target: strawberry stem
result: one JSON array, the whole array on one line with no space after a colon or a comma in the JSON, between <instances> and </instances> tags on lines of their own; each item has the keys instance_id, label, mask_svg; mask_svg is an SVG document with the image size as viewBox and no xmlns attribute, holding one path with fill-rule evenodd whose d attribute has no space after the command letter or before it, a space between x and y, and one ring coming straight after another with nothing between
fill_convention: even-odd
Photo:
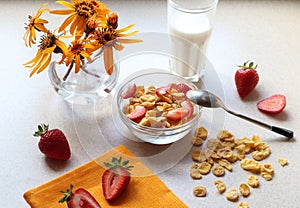
<instances>
[{"instance_id":1,"label":"strawberry stem","mask_svg":"<svg viewBox=\"0 0 300 208\"><path fill-rule=\"evenodd\" d=\"M47 124L48 125L44 124L40 124L42 125L38 125L38 131L36 131L33 135L33 136L38 137L39 137L47 133L49 128L49 125Z\"/></svg>"},{"instance_id":2,"label":"strawberry stem","mask_svg":"<svg viewBox=\"0 0 300 208\"><path fill-rule=\"evenodd\" d=\"M121 157L118 159L114 157L113 157L111 162L107 163L109 162L104 162L104 165L108 168L121 167L125 168L125 169L130 171L134 166L128 166L129 160L122 161L122 157Z\"/></svg>"},{"instance_id":3,"label":"strawberry stem","mask_svg":"<svg viewBox=\"0 0 300 208\"><path fill-rule=\"evenodd\" d=\"M255 70L256 70L256 69L258 65L257 63L254 67L254 63L252 60L251 63L249 59L248 61L244 62L243 65L238 65L238 67L243 68L249 68Z\"/></svg>"},{"instance_id":4,"label":"strawberry stem","mask_svg":"<svg viewBox=\"0 0 300 208\"><path fill-rule=\"evenodd\" d=\"M59 191L64 194L64 197L59 200L59 203L62 203L67 202L71 199L69 198L73 195L72 188L73 190L73 186L74 185L70 184L70 188L65 191Z\"/></svg>"}]
</instances>

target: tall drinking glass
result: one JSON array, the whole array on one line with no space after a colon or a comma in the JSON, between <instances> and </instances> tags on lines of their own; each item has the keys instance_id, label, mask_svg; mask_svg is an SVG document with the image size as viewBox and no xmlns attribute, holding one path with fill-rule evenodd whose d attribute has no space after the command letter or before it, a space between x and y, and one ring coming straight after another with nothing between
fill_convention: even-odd
<instances>
[{"instance_id":1,"label":"tall drinking glass","mask_svg":"<svg viewBox=\"0 0 300 208\"><path fill-rule=\"evenodd\" d=\"M205 55L208 42L212 31L214 18L218 0L168 0L168 29L171 39L172 55L173 57L170 61L170 70L174 73L182 76L193 81L198 81L204 72L206 59Z\"/></svg>"}]
</instances>

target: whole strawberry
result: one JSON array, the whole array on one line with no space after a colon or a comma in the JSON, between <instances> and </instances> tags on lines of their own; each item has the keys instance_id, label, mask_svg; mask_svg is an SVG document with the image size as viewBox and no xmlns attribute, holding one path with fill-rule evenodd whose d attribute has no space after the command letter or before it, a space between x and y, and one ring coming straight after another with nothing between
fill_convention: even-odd
<instances>
[{"instance_id":1,"label":"whole strawberry","mask_svg":"<svg viewBox=\"0 0 300 208\"><path fill-rule=\"evenodd\" d=\"M39 137L40 137L40 140L38 144L40 151L45 154L46 157L59 160L64 160L64 161L69 159L71 155L69 144L64 134L61 130L57 129L55 129L49 130L49 125L41 124L42 125L38 125L38 131L34 132L34 136Z\"/></svg>"},{"instance_id":2,"label":"whole strawberry","mask_svg":"<svg viewBox=\"0 0 300 208\"><path fill-rule=\"evenodd\" d=\"M242 66L238 66L241 67L236 71L235 76L235 83L240 97L243 98L250 94L257 85L259 81L259 76L256 70L257 66L256 64L255 67L253 62L246 61Z\"/></svg>"},{"instance_id":3,"label":"whole strawberry","mask_svg":"<svg viewBox=\"0 0 300 208\"><path fill-rule=\"evenodd\" d=\"M128 166L129 161L128 160L124 161L123 162L121 157L118 159L114 157L113 156L112 161L113 162L107 163L105 162L104 164L108 169L103 173L102 178L102 186L103 192L105 199L109 202L113 201L120 196L128 185L130 181L130 175L129 171L134 167L132 166Z\"/></svg>"}]
</instances>

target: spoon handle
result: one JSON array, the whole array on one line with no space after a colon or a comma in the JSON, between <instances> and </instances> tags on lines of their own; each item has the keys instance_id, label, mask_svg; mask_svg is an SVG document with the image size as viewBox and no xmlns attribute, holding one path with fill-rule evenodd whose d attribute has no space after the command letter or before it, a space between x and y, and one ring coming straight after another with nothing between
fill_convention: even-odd
<instances>
[{"instance_id":1,"label":"spoon handle","mask_svg":"<svg viewBox=\"0 0 300 208\"><path fill-rule=\"evenodd\" d=\"M260 121L254 119L238 113L232 111L228 109L225 109L227 112L231 114L241 118L245 120L249 121L258 125L265 128L277 133L284 136L288 138L293 138L294 133L293 132L293 131L279 127L273 126Z\"/></svg>"}]
</instances>

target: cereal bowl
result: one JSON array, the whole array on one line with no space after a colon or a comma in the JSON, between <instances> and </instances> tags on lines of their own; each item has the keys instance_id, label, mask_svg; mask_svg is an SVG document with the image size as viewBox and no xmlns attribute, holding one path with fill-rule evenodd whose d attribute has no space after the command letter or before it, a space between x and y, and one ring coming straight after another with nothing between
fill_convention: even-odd
<instances>
[{"instance_id":1,"label":"cereal bowl","mask_svg":"<svg viewBox=\"0 0 300 208\"><path fill-rule=\"evenodd\" d=\"M123 124L128 128L130 132L143 141L154 144L168 144L179 140L189 133L193 127L196 127L199 120L201 110L199 106L193 104L185 96L186 90L198 88L193 83L179 76L164 71L158 72L147 72L145 73L131 76L121 84L116 94L116 102L118 114Z\"/></svg>"}]
</instances>

